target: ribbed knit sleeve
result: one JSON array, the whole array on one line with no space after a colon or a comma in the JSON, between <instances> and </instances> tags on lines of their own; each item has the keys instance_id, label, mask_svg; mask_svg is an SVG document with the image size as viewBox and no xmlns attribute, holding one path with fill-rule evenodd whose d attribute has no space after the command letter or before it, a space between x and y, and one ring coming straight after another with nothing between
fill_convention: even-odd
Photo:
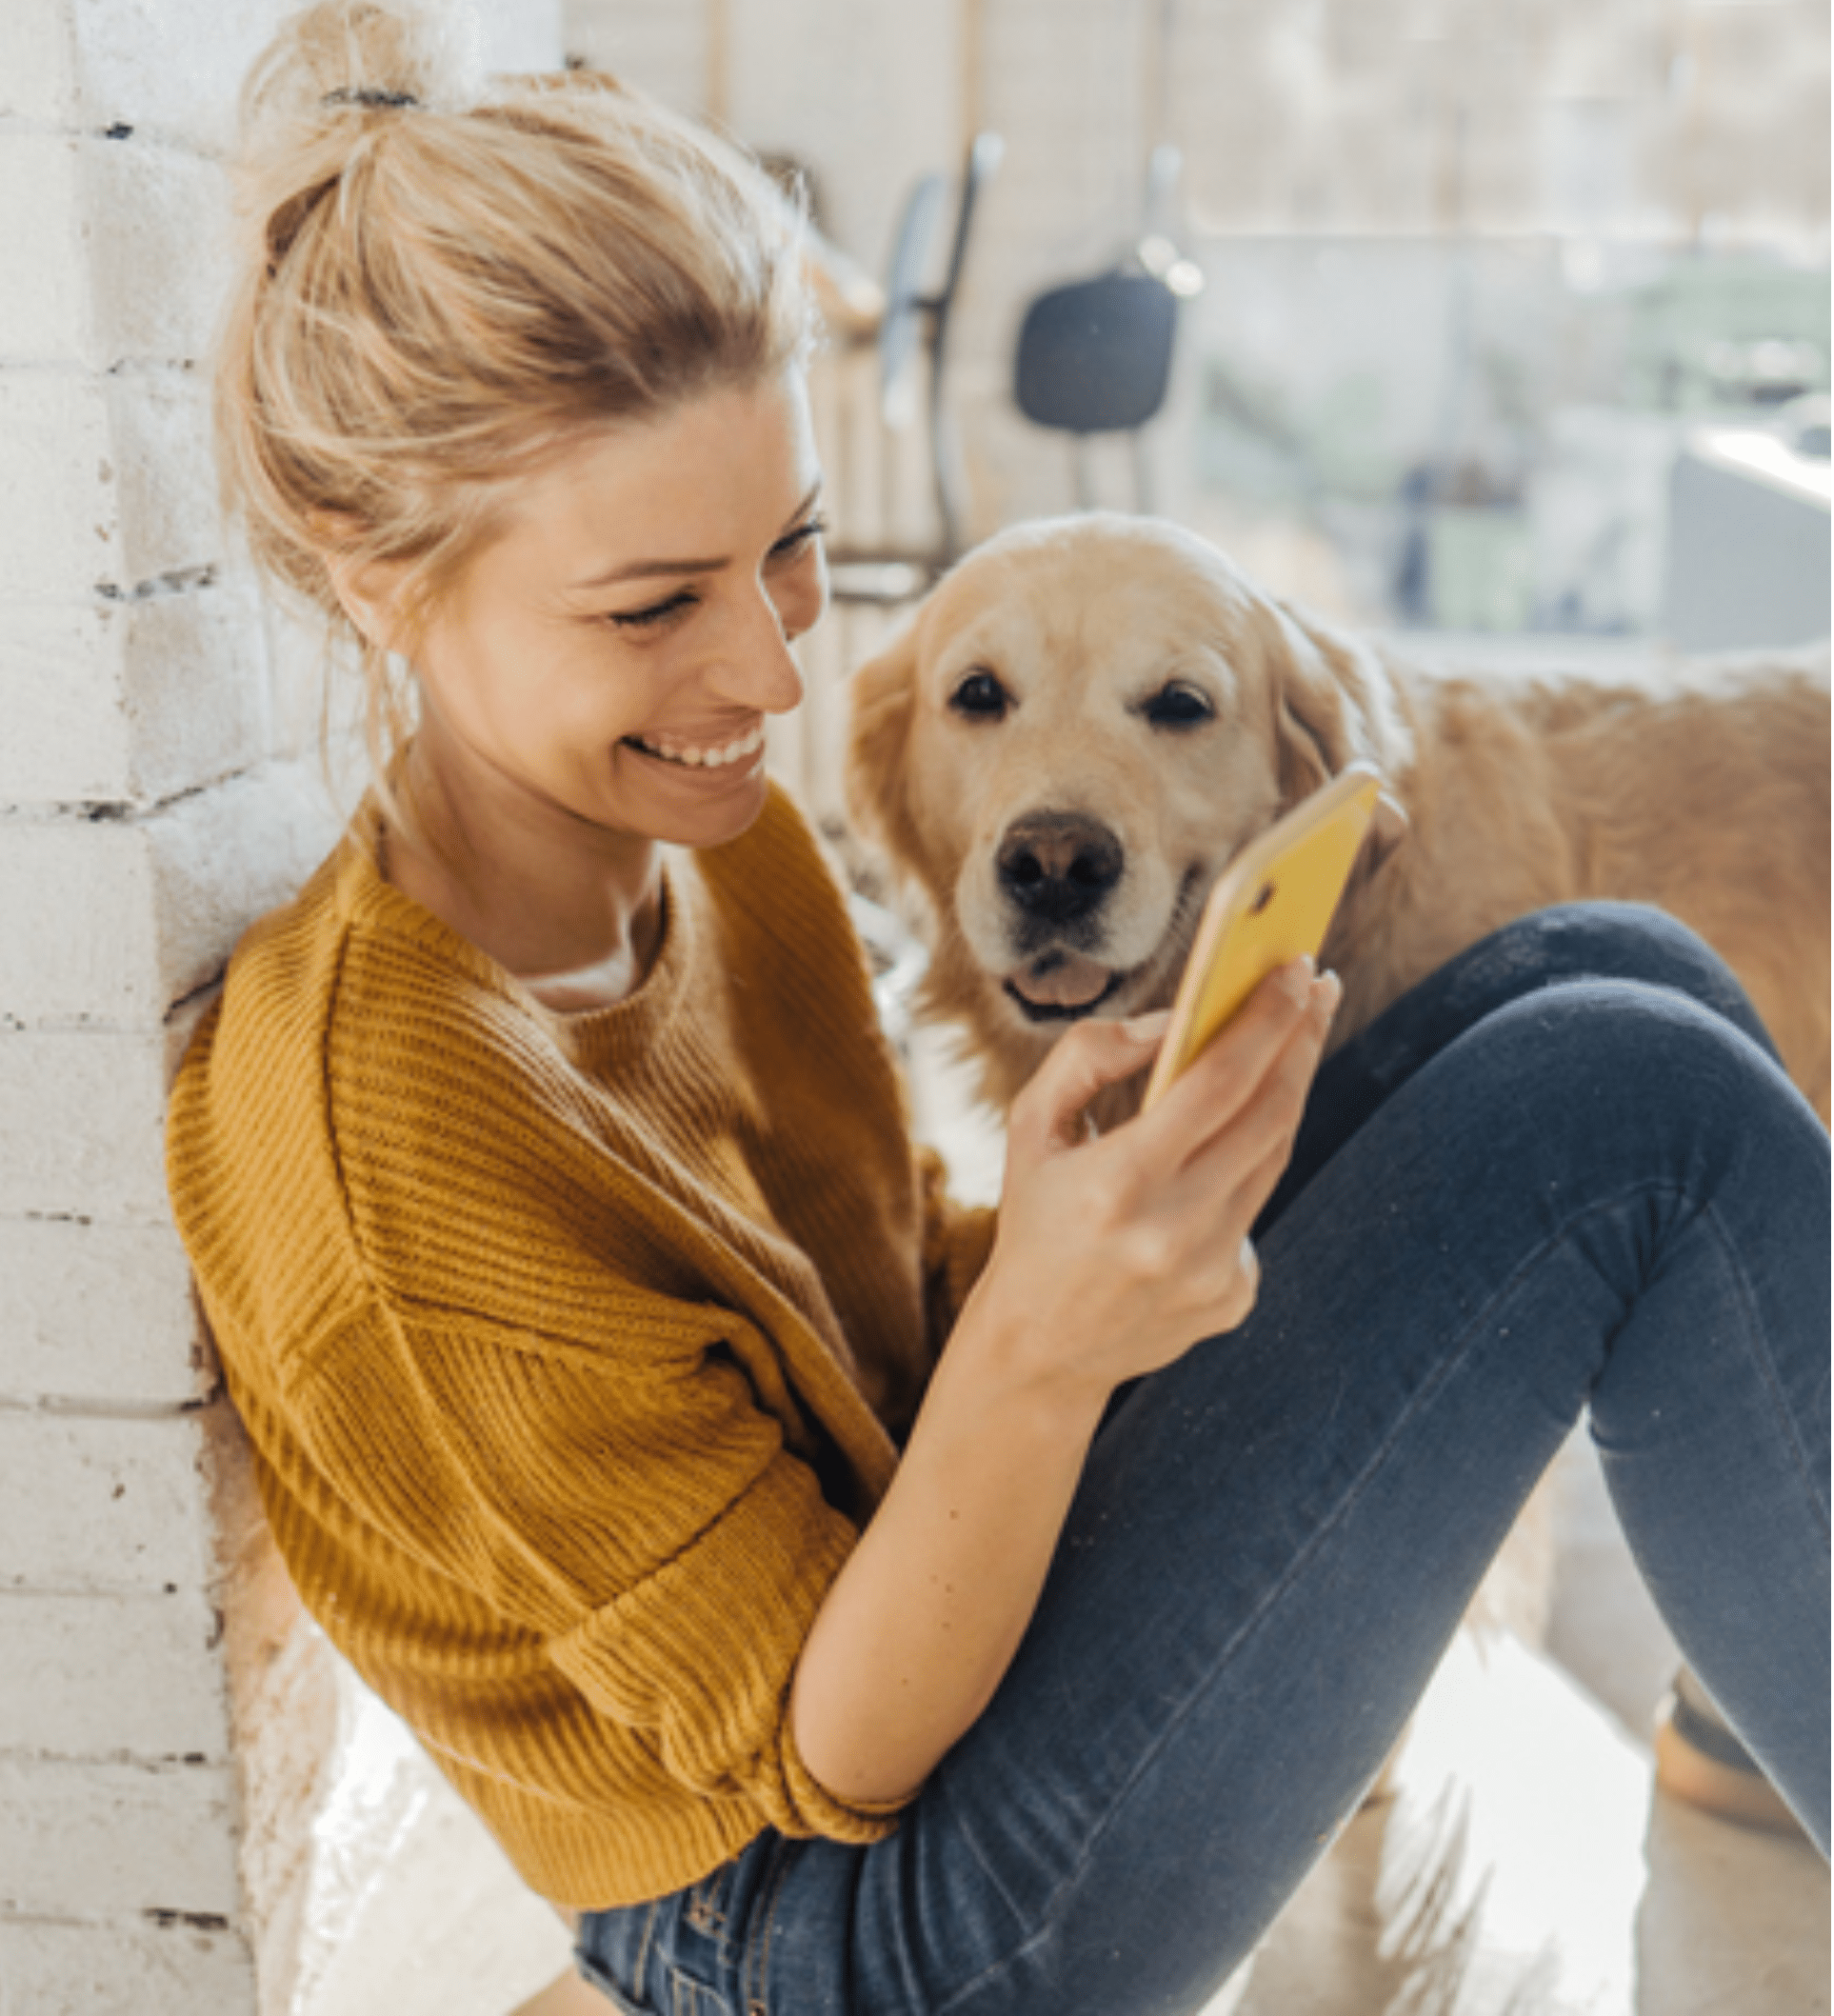
<instances>
[{"instance_id":1,"label":"ribbed knit sleeve","mask_svg":"<svg viewBox=\"0 0 1834 2016\"><path fill-rule=\"evenodd\" d=\"M905 1132L900 1088L841 897L795 809L778 795L745 840L668 867L663 941L644 984L621 1003L566 1018L379 875L371 817L292 904L250 929L179 1074L168 1139L172 1199L281 1552L306 1604L368 1683L403 1716L539 1892L592 1909L667 1894L722 1863L764 1828L865 1842L888 1830L893 1808L834 1800L798 1759L787 1718L795 1664L828 1588L895 1472L898 1439L986 1246L986 1215L956 1212Z\"/></svg>"},{"instance_id":2,"label":"ribbed knit sleeve","mask_svg":"<svg viewBox=\"0 0 1834 2016\"><path fill-rule=\"evenodd\" d=\"M750 1806L757 1825L858 1842L886 1832L887 1807L856 1807L832 1798L790 1758L786 1718L795 1661L823 1597L858 1538L854 1526L826 1502L813 1467L787 1449L779 1424L759 1407L730 1354L740 1319L631 1295L612 1313L640 1349L604 1354L443 1311L383 1311L346 1329L296 1396L292 1409L318 1472L381 1542L478 1600L575 1688L590 1711L639 1738L671 1779L690 1794Z\"/></svg>"}]
</instances>

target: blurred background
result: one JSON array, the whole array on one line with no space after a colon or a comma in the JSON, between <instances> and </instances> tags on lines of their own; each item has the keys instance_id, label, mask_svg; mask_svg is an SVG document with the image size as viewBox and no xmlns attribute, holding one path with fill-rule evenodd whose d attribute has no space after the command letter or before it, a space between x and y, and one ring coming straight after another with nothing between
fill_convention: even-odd
<instances>
[{"instance_id":1,"label":"blurred background","mask_svg":"<svg viewBox=\"0 0 1834 2016\"><path fill-rule=\"evenodd\" d=\"M1093 504L1158 509L1218 540L1267 586L1347 621L1420 634L1428 646L1606 655L1657 644L1690 651L1803 643L1828 631L1828 9L1803 0L567 0L564 33L572 61L608 68L727 129L807 184L837 283L821 410L840 549L922 564L1012 519ZM841 614L825 640L834 671L860 659L886 609L927 577L838 569ZM816 709L799 768L823 798L828 728ZM963 169L979 133L981 174L963 230ZM939 524L939 467L958 523Z\"/></svg>"}]
</instances>

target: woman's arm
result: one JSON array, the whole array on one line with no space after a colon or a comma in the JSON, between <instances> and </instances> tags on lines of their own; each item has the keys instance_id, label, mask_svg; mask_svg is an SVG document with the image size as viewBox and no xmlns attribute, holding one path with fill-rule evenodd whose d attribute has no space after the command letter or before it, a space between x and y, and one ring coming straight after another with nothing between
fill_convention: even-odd
<instances>
[{"instance_id":1,"label":"woman's arm","mask_svg":"<svg viewBox=\"0 0 1834 2016\"><path fill-rule=\"evenodd\" d=\"M1085 1023L1064 1039L1011 1111L1007 1179L994 1252L943 1354L892 1487L818 1611L799 1664L792 1698L791 1733L806 1767L835 1796L866 1805L907 1797L986 1707L1018 1648L1054 1553L1089 1443L1114 1387L1171 1362L1200 1337L1234 1327L1253 1305L1257 1272L1246 1231L1284 1167L1337 997L1337 983L1295 967L1266 983L1245 1012L1152 1110L1099 1141L1083 1141L1082 1113L1096 1091L1148 1064L1162 1028Z\"/></svg>"}]
</instances>

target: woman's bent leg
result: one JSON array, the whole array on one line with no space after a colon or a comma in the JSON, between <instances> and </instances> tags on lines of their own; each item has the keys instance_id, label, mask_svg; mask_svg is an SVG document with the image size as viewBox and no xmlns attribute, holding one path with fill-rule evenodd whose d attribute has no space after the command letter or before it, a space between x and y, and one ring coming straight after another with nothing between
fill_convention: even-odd
<instances>
[{"instance_id":1,"label":"woman's bent leg","mask_svg":"<svg viewBox=\"0 0 1834 2016\"><path fill-rule=\"evenodd\" d=\"M1195 2008L1257 1940L1377 1771L1530 1487L1587 1402L1630 1544L1681 1646L1824 1846L1827 1797L1827 1137L1772 1061L1720 1013L1646 984L1582 983L1548 988L1484 1016L1410 1072L1315 1174L1265 1238L1262 1303L1246 1324L1137 1387L1099 1439L1033 1628L995 1703L935 1774L893 1838L867 1851L780 1842L746 1967L767 2008L1126 2014Z\"/></svg>"},{"instance_id":2,"label":"woman's bent leg","mask_svg":"<svg viewBox=\"0 0 1834 2016\"><path fill-rule=\"evenodd\" d=\"M1664 912L1644 905L1594 902L1550 908L1512 921L1446 963L1327 1057L1318 1075L1290 1163L1256 1229L1261 1237L1309 1180L1387 1097L1456 1038L1503 1007L1546 988L1584 979L1615 980L1666 988L1685 995L1729 1022L1775 1058L1775 1046L1735 976L1702 939Z\"/></svg>"}]
</instances>

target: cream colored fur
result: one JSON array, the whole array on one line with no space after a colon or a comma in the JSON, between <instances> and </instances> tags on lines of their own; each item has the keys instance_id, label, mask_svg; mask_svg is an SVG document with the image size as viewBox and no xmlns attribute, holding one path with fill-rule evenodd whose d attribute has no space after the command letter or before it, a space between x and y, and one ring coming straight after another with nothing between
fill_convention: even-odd
<instances>
[{"instance_id":1,"label":"cream colored fur","mask_svg":"<svg viewBox=\"0 0 1834 2016\"><path fill-rule=\"evenodd\" d=\"M1447 675L1408 665L1261 591L1202 539L1159 521L1095 515L1016 527L971 553L932 593L896 642L854 676L847 785L855 820L926 898L935 920L924 1010L961 1025L990 1101L1004 1108L1063 1027L1030 1023L1004 983L1028 964L994 864L1013 821L1045 811L1098 820L1125 850L1123 874L1075 953L1119 976L1098 1012L1128 1015L1170 1000L1205 890L1243 843L1353 757L1376 763L1406 815L1361 863L1325 951L1346 986L1334 1040L1341 1041L1439 964L1512 917L1552 903L1603 896L1656 903L1698 930L1736 970L1775 1038L1790 1074L1826 1121L1829 1090L1829 719L1826 660L1679 666L1657 661L1633 677ZM1138 709L1171 680L1203 693L1215 714L1195 728L1154 727ZM949 703L965 677L992 672L1014 703L1003 719L962 715ZM1130 1108L1125 1093L1097 1115L1110 1124Z\"/></svg>"}]
</instances>

